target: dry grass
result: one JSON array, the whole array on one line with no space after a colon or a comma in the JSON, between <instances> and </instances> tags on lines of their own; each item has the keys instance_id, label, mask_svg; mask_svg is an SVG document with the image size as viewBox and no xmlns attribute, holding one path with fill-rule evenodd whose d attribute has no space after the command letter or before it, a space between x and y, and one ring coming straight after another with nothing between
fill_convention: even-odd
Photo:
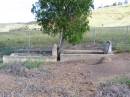
<instances>
[{"instance_id":1,"label":"dry grass","mask_svg":"<svg viewBox=\"0 0 130 97\"><path fill-rule=\"evenodd\" d=\"M103 8L98 9L94 11L93 10L92 17L90 20L90 25L96 27L94 26L98 27L102 27L102 26L106 27L121 26L125 26L130 25L130 20L129 22L130 18L130 5L126 6L118 6Z\"/></svg>"}]
</instances>

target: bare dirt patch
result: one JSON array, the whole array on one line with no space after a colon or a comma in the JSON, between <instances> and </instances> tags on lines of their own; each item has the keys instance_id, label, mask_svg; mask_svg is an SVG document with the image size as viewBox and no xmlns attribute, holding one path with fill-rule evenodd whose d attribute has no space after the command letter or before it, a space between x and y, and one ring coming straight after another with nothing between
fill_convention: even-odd
<instances>
[{"instance_id":1,"label":"bare dirt patch","mask_svg":"<svg viewBox=\"0 0 130 97\"><path fill-rule=\"evenodd\" d=\"M109 57L105 57L100 59L95 56L95 57L91 59L87 59L83 61L77 61L71 62L59 63L44 65L37 69L25 69L27 68L21 65L17 65L9 66L8 68L4 68L0 73L0 97L91 97L95 92L96 94L96 85L102 81L104 81L109 79L114 76L117 76L130 73L130 54L124 53L126 54L117 54ZM129 74L128 77L130 77Z\"/></svg>"}]
</instances>

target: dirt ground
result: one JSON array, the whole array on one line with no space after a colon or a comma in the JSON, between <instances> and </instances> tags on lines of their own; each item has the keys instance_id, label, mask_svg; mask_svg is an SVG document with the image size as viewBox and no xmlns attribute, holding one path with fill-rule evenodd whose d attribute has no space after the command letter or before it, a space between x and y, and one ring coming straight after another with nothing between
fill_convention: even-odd
<instances>
[{"instance_id":1,"label":"dirt ground","mask_svg":"<svg viewBox=\"0 0 130 97\"><path fill-rule=\"evenodd\" d=\"M0 71L0 97L90 97L95 93L97 84L98 84L103 81L108 80L116 76L125 75L129 77L130 69L130 54L126 53L122 53L124 54L118 54L107 57L104 57L100 59L96 57L88 60L87 59L82 61L69 62L59 63L51 63L42 65L40 68L31 70L27 69L23 66L18 64L13 65L15 66L10 66L10 68L6 68Z\"/></svg>"}]
</instances>

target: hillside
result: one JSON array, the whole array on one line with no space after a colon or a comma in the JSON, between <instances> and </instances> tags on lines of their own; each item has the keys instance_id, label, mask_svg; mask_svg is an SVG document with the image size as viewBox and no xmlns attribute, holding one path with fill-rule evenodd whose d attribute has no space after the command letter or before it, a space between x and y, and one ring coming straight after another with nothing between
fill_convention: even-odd
<instances>
[{"instance_id":1,"label":"hillside","mask_svg":"<svg viewBox=\"0 0 130 97\"><path fill-rule=\"evenodd\" d=\"M90 20L90 26L94 26L99 27L103 26L106 27L121 26L125 26L130 25L130 5L126 6L118 6L110 7L102 8L95 10L92 12L92 16Z\"/></svg>"},{"instance_id":2,"label":"hillside","mask_svg":"<svg viewBox=\"0 0 130 97\"><path fill-rule=\"evenodd\" d=\"M36 22L31 22L27 23L10 23L0 24L0 32L9 32L10 30L23 29L27 29L31 30L40 29L40 28Z\"/></svg>"},{"instance_id":3,"label":"hillside","mask_svg":"<svg viewBox=\"0 0 130 97\"><path fill-rule=\"evenodd\" d=\"M107 27L122 26L126 26L130 25L130 5L126 6L116 6L108 7L97 9L92 12L92 15L90 19L90 26L95 27ZM9 32L10 30L23 28L34 29L40 29L40 27L34 22L30 22L32 23L20 23L12 24L14 23L10 24L12 23L6 24L0 24L0 32Z\"/></svg>"},{"instance_id":4,"label":"hillside","mask_svg":"<svg viewBox=\"0 0 130 97\"><path fill-rule=\"evenodd\" d=\"M0 27L0 32L9 32L10 30L17 29L21 28L25 26L24 24L20 24L8 23L9 24L6 23L2 24L1 22Z\"/></svg>"}]
</instances>

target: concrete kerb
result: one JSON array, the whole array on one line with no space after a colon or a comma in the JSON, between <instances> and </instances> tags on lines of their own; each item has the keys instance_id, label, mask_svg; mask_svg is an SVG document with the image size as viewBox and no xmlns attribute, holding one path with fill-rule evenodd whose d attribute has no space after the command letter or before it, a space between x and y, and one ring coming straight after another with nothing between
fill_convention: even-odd
<instances>
[{"instance_id":1,"label":"concrete kerb","mask_svg":"<svg viewBox=\"0 0 130 97\"><path fill-rule=\"evenodd\" d=\"M3 62L4 64L19 63L23 63L29 60L29 61L36 62L34 61L39 62L39 61L42 62L57 62L57 46L55 43L52 49L52 55L46 56L44 56L40 54L35 54L34 56L34 54L20 53L13 53L10 55L9 56L5 55L3 57Z\"/></svg>"},{"instance_id":2,"label":"concrete kerb","mask_svg":"<svg viewBox=\"0 0 130 97\"><path fill-rule=\"evenodd\" d=\"M73 61L82 60L87 60L96 58L100 58L98 59L105 57L110 57L114 55L115 54L62 54L60 55L61 59L60 61L63 62Z\"/></svg>"},{"instance_id":3,"label":"concrete kerb","mask_svg":"<svg viewBox=\"0 0 130 97\"><path fill-rule=\"evenodd\" d=\"M62 54L60 56L61 61L60 59L61 62L72 61L83 60L97 58L109 57L113 55L114 55L112 49L112 42L111 41L107 41L105 44L104 49L102 50L63 50Z\"/></svg>"}]
</instances>

